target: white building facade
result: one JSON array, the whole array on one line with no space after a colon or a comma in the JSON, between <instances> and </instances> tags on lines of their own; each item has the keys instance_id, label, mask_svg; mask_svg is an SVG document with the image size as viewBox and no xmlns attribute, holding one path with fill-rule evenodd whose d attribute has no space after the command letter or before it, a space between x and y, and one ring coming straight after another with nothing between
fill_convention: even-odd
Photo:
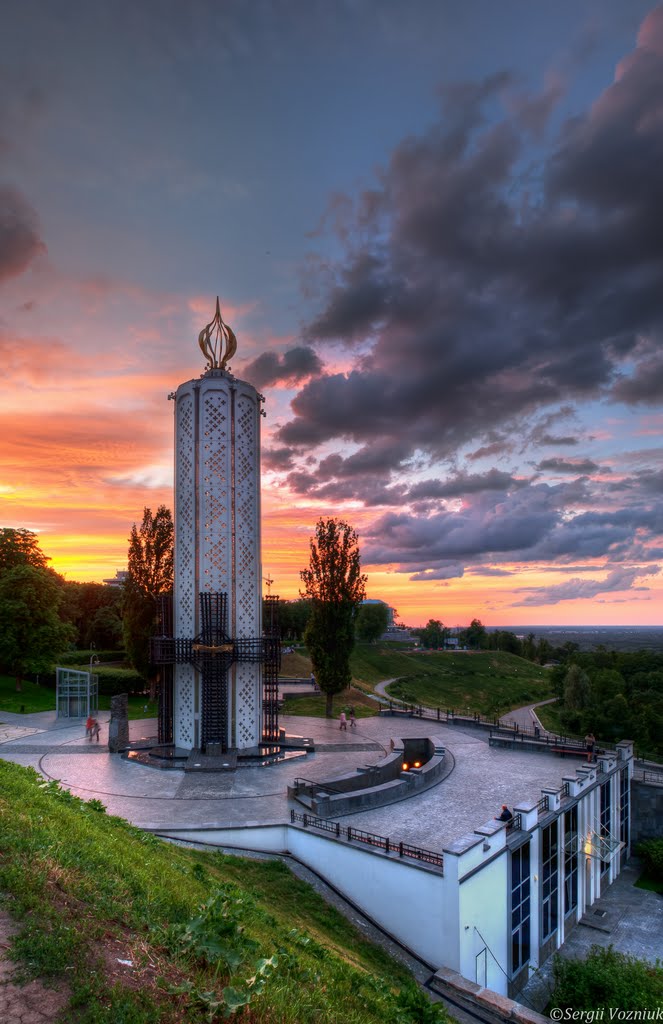
<instances>
[{"instance_id":1,"label":"white building facade","mask_svg":"<svg viewBox=\"0 0 663 1024\"><path fill-rule=\"evenodd\" d=\"M491 820L443 849L443 863L426 863L426 852L410 846L403 852L395 842L388 851L375 842L380 838L358 830L352 837L345 826L293 813L291 824L171 831L175 836L223 846L291 854L325 879L432 968L458 974L480 990L484 988L515 999L535 970L559 948L587 911L617 877L630 852L630 785L633 767L633 745L625 740L612 752L564 777L561 788L544 790L538 803L515 806L511 825Z\"/></svg>"}]
</instances>

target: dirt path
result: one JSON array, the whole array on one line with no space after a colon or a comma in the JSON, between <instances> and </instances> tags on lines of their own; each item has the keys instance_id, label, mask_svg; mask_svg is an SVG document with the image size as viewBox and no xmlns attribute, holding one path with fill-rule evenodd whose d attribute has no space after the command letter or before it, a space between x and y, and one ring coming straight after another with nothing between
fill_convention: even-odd
<instances>
[{"instance_id":1,"label":"dirt path","mask_svg":"<svg viewBox=\"0 0 663 1024\"><path fill-rule=\"evenodd\" d=\"M17 984L14 979L15 965L7 956L12 937L18 930L18 925L5 910L0 910L0 1021L5 1024L50 1024L67 1004L70 995L62 988L54 989L48 988L39 980L34 980L24 984Z\"/></svg>"}]
</instances>

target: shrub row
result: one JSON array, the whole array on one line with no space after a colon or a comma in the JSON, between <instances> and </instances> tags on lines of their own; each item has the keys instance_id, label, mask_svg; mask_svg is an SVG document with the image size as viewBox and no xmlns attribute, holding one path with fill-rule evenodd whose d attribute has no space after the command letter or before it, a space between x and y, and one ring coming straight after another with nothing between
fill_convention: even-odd
<instances>
[{"instance_id":1,"label":"shrub row","mask_svg":"<svg viewBox=\"0 0 663 1024\"><path fill-rule=\"evenodd\" d=\"M57 662L59 666L66 667L79 667L89 669L90 661L91 657L96 657L101 662L117 662L126 660L126 652L122 651L98 650L79 650L77 651L70 651L59 656Z\"/></svg>"}]
</instances>

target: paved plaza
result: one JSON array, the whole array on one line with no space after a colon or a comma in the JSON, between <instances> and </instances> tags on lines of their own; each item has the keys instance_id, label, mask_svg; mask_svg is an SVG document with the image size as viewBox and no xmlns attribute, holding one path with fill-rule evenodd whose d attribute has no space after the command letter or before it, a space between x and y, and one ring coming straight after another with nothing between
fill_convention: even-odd
<instances>
[{"instance_id":1,"label":"paved plaza","mask_svg":"<svg viewBox=\"0 0 663 1024\"><path fill-rule=\"evenodd\" d=\"M387 717L359 719L357 727L341 733L337 722L318 718L284 717L281 723L288 733L312 738L317 746L314 754L266 767L243 767L232 773L194 774L177 770L161 770L128 762L116 754L110 754L105 744L87 741L80 721L56 720L54 711L32 715L2 714L0 728L0 757L35 769L85 799L99 798L111 812L143 828L207 827L280 822L288 818L287 786L298 776L317 782L381 760L390 749L391 739L429 735L438 737L446 749L452 770L444 780L426 792L391 805L340 818L363 829L439 851L449 843L495 816L504 802L512 807L522 801L539 800L542 787L559 787L563 777L582 763L582 758L563 760L552 754L489 748L485 731L421 720ZM144 720L129 723L132 742L156 736L156 721ZM101 714L102 740L108 738L107 715Z\"/></svg>"},{"instance_id":2,"label":"paved plaza","mask_svg":"<svg viewBox=\"0 0 663 1024\"><path fill-rule=\"evenodd\" d=\"M327 779L381 759L390 749L391 739L432 735L445 745L451 768L450 774L428 791L391 805L337 819L362 829L441 852L444 846L492 818L501 806L539 799L541 787L559 787L564 775L572 774L585 759L561 759L552 754L490 748L484 730L427 721L387 717L359 719L357 728L341 733L337 722L317 718L283 717L281 723L289 735L309 736L316 742L315 754L263 768L241 768L229 773L199 774L145 767L108 752L107 745L86 740L83 721L56 720L54 711L32 715L0 714L0 758L34 768L48 779L54 779L84 799L99 798L111 813L125 818L140 827L157 828L208 827L283 822L290 817L286 786L299 776L313 781ZM572 933L561 951L568 956L584 956L592 944L611 945L623 952L653 960L663 957L663 898L634 887L638 868L629 865ZM527 1005L542 1010L550 996L550 961L531 979L520 998ZM305 876L374 940L385 943L385 937L318 879L302 867ZM151 739L157 731L154 719L130 722L130 740ZM100 714L103 740L108 736L108 714ZM391 952L408 961L404 951L394 945ZM597 908L608 911L603 919L592 915ZM416 974L420 967L414 959L407 963ZM458 1020L466 1019L460 1011L451 1010Z\"/></svg>"}]
</instances>

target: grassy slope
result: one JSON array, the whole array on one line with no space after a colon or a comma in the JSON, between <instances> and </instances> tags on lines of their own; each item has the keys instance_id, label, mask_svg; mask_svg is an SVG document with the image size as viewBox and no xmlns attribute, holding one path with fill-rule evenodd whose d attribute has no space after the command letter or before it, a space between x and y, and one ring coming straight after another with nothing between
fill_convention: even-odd
<instances>
[{"instance_id":1,"label":"grassy slope","mask_svg":"<svg viewBox=\"0 0 663 1024\"><path fill-rule=\"evenodd\" d=\"M400 686L395 684L387 690L396 694L403 691L416 702L427 706L453 709L460 712L467 710L490 715L550 697L549 672L541 667L509 653L485 651L481 652L451 652L411 655L412 674L400 679Z\"/></svg>"},{"instance_id":2,"label":"grassy slope","mask_svg":"<svg viewBox=\"0 0 663 1024\"><path fill-rule=\"evenodd\" d=\"M548 670L507 652L451 652L429 653L404 651L400 645L382 644L357 644L350 659L355 691L346 691L335 699L335 711L353 702L359 715L378 711L370 700L362 699L357 690L371 690L377 682L387 679L399 680L387 689L393 695L405 694L406 699L429 706L494 715L497 709L501 715L512 708L551 697ZM286 702L284 712L291 714L324 715L324 697L309 697Z\"/></svg>"},{"instance_id":3,"label":"grassy slope","mask_svg":"<svg viewBox=\"0 0 663 1024\"><path fill-rule=\"evenodd\" d=\"M106 815L98 801L84 803L51 783L45 784L31 769L0 761L0 893L6 906L23 925L12 952L28 975L67 983L72 998L64 1018L69 1024L191 1024L209 1019L200 993L208 992L207 1003L231 980L241 989L255 973L260 958L278 957L263 991L236 1019L257 1024L325 1022L368 1024L417 1019L409 1013L398 1016L396 991L412 992L409 974L379 949L364 941L351 925L278 862L249 861L175 847L143 833L122 820ZM210 912L187 932L182 926L196 917L203 902L220 892L224 910L210 927ZM229 971L224 959L240 961Z\"/></svg>"}]
</instances>

